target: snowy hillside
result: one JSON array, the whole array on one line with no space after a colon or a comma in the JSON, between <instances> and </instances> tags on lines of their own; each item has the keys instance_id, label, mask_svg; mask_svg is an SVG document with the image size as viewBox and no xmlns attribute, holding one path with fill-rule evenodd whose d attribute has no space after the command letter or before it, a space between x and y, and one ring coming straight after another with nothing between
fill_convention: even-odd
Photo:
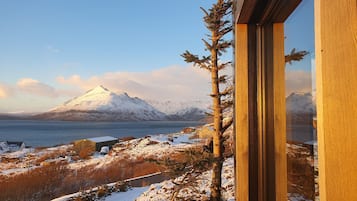
<instances>
[{"instance_id":1,"label":"snowy hillside","mask_svg":"<svg viewBox=\"0 0 357 201\"><path fill-rule=\"evenodd\" d=\"M208 110L210 103L207 101L198 101L200 100L192 101L162 101L152 100L148 100L146 101L163 113L167 114L167 119L170 120L194 120L192 121L202 120L206 117L206 113L210 110Z\"/></svg>"},{"instance_id":2,"label":"snowy hillside","mask_svg":"<svg viewBox=\"0 0 357 201\"><path fill-rule=\"evenodd\" d=\"M181 113L181 114L193 108L196 108L203 111L207 111L210 105L209 101L194 100L180 101L174 101L168 100L164 101L154 100L146 100L147 102L160 111L166 114L171 115L177 114Z\"/></svg>"},{"instance_id":3,"label":"snowy hillside","mask_svg":"<svg viewBox=\"0 0 357 201\"><path fill-rule=\"evenodd\" d=\"M123 120L127 121L132 120L161 120L165 119L165 114L159 111L143 100L136 97L132 98L126 93L117 94L109 90L102 86L97 86L97 87L88 91L83 96L76 97L53 109L46 113L35 116L38 118L45 119L68 120L96 120L100 121L105 120Z\"/></svg>"}]
</instances>

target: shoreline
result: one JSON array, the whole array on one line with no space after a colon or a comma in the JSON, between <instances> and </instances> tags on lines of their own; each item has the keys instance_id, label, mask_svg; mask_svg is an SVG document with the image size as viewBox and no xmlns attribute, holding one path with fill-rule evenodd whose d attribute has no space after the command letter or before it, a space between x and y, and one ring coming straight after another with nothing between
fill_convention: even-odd
<instances>
[{"instance_id":1,"label":"shoreline","mask_svg":"<svg viewBox=\"0 0 357 201\"><path fill-rule=\"evenodd\" d=\"M104 136L112 136L118 138L122 138L127 136L131 136L136 138L143 137L147 135L164 134L179 132L186 127L195 127L203 125L203 122L189 121L156 121L134 122L69 122L47 121L45 122L41 121L23 120L19 121L15 120L0 120L0 141L20 141L25 143L25 145L33 147L49 147L57 145L67 144L76 140Z\"/></svg>"}]
</instances>

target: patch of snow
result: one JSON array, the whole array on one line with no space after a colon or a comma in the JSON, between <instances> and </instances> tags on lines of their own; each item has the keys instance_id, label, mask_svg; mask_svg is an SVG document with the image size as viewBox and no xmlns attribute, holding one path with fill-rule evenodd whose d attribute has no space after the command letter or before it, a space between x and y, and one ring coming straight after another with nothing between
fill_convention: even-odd
<instances>
[{"instance_id":1,"label":"patch of snow","mask_svg":"<svg viewBox=\"0 0 357 201\"><path fill-rule=\"evenodd\" d=\"M8 148L7 142L0 142L0 154L5 153L10 151L9 146Z\"/></svg>"},{"instance_id":2,"label":"patch of snow","mask_svg":"<svg viewBox=\"0 0 357 201\"><path fill-rule=\"evenodd\" d=\"M132 188L125 192L122 192L114 193L108 197L105 198L105 201L132 201L134 200L140 195L144 192L148 190L149 187L147 186L145 187L140 187Z\"/></svg>"},{"instance_id":3,"label":"patch of snow","mask_svg":"<svg viewBox=\"0 0 357 201\"><path fill-rule=\"evenodd\" d=\"M188 148L197 146L200 142L194 139L193 140L189 139L192 134L184 134L176 133L178 134L161 135L149 136L143 139L137 139L130 141L122 143L127 148L122 153L128 154L132 158L141 157L139 156L145 157L152 156L161 157L161 156L176 152L178 150L186 149ZM168 140L172 138L173 141Z\"/></svg>"},{"instance_id":4,"label":"patch of snow","mask_svg":"<svg viewBox=\"0 0 357 201\"><path fill-rule=\"evenodd\" d=\"M149 189L136 198L136 201L147 201L145 200L155 201L170 200L173 191L174 185L171 180L166 180L166 181L159 183L151 185ZM222 173L222 195L223 199L231 201L235 200L234 195L234 162L233 158L228 158L224 163ZM186 198L192 198L195 200L203 200L208 198L210 194L210 188L211 181L212 171L205 171L198 179L198 185L196 186L199 193L193 191L188 189L183 189L178 196L182 196Z\"/></svg>"},{"instance_id":5,"label":"patch of snow","mask_svg":"<svg viewBox=\"0 0 357 201\"><path fill-rule=\"evenodd\" d=\"M32 148L25 148L23 149L18 151L12 152L6 154L6 157L11 158L22 158L24 157L29 153L33 152L35 150Z\"/></svg>"}]
</instances>

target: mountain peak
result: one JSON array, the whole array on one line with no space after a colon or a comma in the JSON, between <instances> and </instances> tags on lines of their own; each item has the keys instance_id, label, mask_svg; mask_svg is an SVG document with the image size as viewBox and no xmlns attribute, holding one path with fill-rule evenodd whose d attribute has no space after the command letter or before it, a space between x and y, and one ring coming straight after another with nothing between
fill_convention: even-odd
<instances>
[{"instance_id":1,"label":"mountain peak","mask_svg":"<svg viewBox=\"0 0 357 201\"><path fill-rule=\"evenodd\" d=\"M86 92L89 93L90 92L97 93L110 92L110 90L109 90L103 86L101 85L99 85L94 88Z\"/></svg>"}]
</instances>

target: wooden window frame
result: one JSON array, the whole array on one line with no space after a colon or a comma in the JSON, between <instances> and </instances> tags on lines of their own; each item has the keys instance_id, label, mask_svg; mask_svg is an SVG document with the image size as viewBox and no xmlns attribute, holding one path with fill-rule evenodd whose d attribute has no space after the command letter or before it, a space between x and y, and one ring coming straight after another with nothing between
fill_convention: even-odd
<instances>
[{"instance_id":1,"label":"wooden window frame","mask_svg":"<svg viewBox=\"0 0 357 201\"><path fill-rule=\"evenodd\" d=\"M284 91L283 58L284 40L283 23L300 2L300 0L235 0L235 10L235 108L234 112L235 118L234 124L236 143L235 159L236 165L236 196L238 201L262 201L287 200L286 185L286 165L285 142L285 95ZM316 91L318 149L319 167L319 189L321 201L352 200L357 200L356 188L357 184L357 151L356 147L357 141L357 78L357 0L314 0L315 17Z\"/></svg>"},{"instance_id":2,"label":"wooden window frame","mask_svg":"<svg viewBox=\"0 0 357 201\"><path fill-rule=\"evenodd\" d=\"M236 166L236 194L239 201L262 201L287 200L287 173L286 150L286 123L285 100L285 71L284 48L284 22L302 0L277 0L273 1L253 0L237 0L235 4L235 78L235 112Z\"/></svg>"}]
</instances>

